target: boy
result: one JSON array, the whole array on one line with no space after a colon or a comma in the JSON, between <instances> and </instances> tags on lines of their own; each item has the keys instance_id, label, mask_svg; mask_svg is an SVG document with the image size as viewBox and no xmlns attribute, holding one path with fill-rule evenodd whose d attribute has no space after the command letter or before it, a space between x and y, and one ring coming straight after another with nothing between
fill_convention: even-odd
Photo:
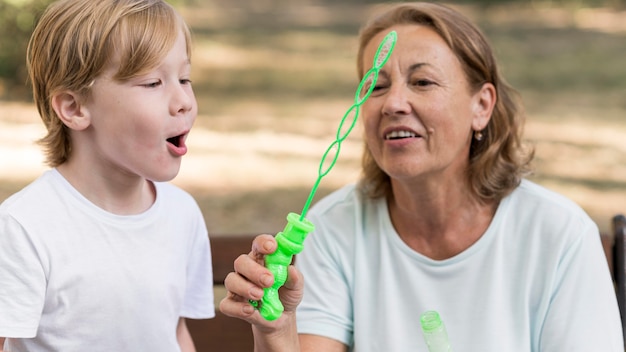
<instances>
[{"instance_id":1,"label":"boy","mask_svg":"<svg viewBox=\"0 0 626 352\"><path fill-rule=\"evenodd\" d=\"M203 218L191 195L167 183L178 174L182 156L187 152L185 141L197 114L197 107L190 80L190 35L186 24L170 5L161 0L61 0L50 5L37 24L29 44L27 60L35 101L48 133L40 142L52 168L31 184L5 201L0 207L0 345L6 351L192 351L194 347L184 319L214 317L210 247Z\"/></svg>"}]
</instances>

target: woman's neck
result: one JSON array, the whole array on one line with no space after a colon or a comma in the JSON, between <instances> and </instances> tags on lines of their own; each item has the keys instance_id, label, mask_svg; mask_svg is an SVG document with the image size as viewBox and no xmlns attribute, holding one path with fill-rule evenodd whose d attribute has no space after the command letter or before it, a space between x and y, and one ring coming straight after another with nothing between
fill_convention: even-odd
<instances>
[{"instance_id":1,"label":"woman's neck","mask_svg":"<svg viewBox=\"0 0 626 352\"><path fill-rule=\"evenodd\" d=\"M471 193L469 187L433 185L432 187L425 186L418 188L401 186L393 184L393 196L388 199L388 207L392 223L398 234L407 245L422 254L433 259L442 260L452 257L466 250L484 234L493 219L498 203L494 201L481 201Z\"/></svg>"}]
</instances>

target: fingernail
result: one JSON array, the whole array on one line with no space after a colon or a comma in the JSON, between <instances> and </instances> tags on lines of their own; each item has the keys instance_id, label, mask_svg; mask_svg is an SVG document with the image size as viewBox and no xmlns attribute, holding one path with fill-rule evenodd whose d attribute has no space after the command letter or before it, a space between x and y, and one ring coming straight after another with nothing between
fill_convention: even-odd
<instances>
[{"instance_id":1,"label":"fingernail","mask_svg":"<svg viewBox=\"0 0 626 352\"><path fill-rule=\"evenodd\" d=\"M261 280L261 283L266 287L270 287L273 283L273 277L270 275L263 275L260 280Z\"/></svg>"},{"instance_id":2,"label":"fingernail","mask_svg":"<svg viewBox=\"0 0 626 352\"><path fill-rule=\"evenodd\" d=\"M249 293L252 298L256 299L260 299L263 297L263 293L264 293L262 289L257 287L254 287L250 289Z\"/></svg>"},{"instance_id":3,"label":"fingernail","mask_svg":"<svg viewBox=\"0 0 626 352\"><path fill-rule=\"evenodd\" d=\"M255 309L253 306L248 304L249 305L245 305L242 310L245 314L249 314L248 315L253 313Z\"/></svg>"},{"instance_id":4,"label":"fingernail","mask_svg":"<svg viewBox=\"0 0 626 352\"><path fill-rule=\"evenodd\" d=\"M266 251L270 251L274 249L274 244L272 242L268 241L264 243L263 246Z\"/></svg>"}]
</instances>

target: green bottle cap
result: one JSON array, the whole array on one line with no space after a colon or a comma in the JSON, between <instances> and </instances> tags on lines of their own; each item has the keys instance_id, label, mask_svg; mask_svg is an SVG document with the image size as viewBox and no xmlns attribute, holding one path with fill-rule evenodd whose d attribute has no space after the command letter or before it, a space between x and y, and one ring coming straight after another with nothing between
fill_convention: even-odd
<instances>
[{"instance_id":1,"label":"green bottle cap","mask_svg":"<svg viewBox=\"0 0 626 352\"><path fill-rule=\"evenodd\" d=\"M420 320L421 325L424 332L431 332L441 328L442 324L443 324L441 320L440 315L435 311L427 311L421 315Z\"/></svg>"}]
</instances>

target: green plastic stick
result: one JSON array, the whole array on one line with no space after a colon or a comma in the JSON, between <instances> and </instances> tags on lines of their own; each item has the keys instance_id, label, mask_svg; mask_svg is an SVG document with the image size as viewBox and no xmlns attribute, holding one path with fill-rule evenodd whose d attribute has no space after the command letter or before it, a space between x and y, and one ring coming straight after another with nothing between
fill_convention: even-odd
<instances>
[{"instance_id":1,"label":"green plastic stick","mask_svg":"<svg viewBox=\"0 0 626 352\"><path fill-rule=\"evenodd\" d=\"M303 208L301 215L294 213L289 213L287 217L287 224L283 231L276 234L277 250L265 258L265 265L272 273L274 277L274 286L264 289L264 295L261 301L251 301L250 303L259 309L261 316L270 321L277 320L285 309L279 299L278 291L284 284L287 278L287 268L291 263L294 255L302 251L304 241L308 233L314 231L314 225L309 221L305 217L322 178L327 175L335 164L339 155L341 144L348 136L356 124L358 118L360 107L370 96L377 82L379 71L389 59L397 40L397 33L393 31L386 35L379 46L374 58L373 67L365 74L356 91L353 105L345 113L338 128L335 141L330 145L324 154L319 166L317 179ZM332 149L336 150L335 155L328 167L324 171L323 166L326 159ZM343 135L341 133L346 120L352 114L354 118Z\"/></svg>"}]
</instances>

